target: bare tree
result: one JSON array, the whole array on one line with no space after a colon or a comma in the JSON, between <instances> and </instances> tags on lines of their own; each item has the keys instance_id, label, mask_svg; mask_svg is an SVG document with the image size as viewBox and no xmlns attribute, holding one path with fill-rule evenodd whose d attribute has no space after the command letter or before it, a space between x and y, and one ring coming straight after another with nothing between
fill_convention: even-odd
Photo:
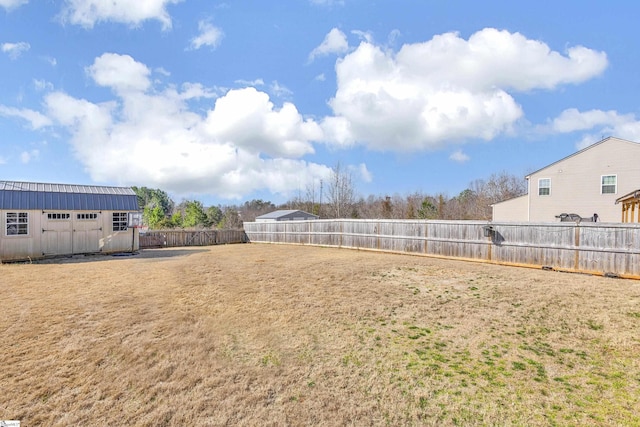
<instances>
[{"instance_id":1,"label":"bare tree","mask_svg":"<svg viewBox=\"0 0 640 427\"><path fill-rule=\"evenodd\" d=\"M527 180L505 172L497 174L493 174L486 180L477 180L471 183L470 188L475 196L475 201L474 212L472 213L473 219L491 219L492 213L491 204L507 200L516 197L521 196L527 193Z\"/></svg>"},{"instance_id":2,"label":"bare tree","mask_svg":"<svg viewBox=\"0 0 640 427\"><path fill-rule=\"evenodd\" d=\"M352 174L348 170L343 168L339 162L333 169L328 183L328 217L340 218L353 216L353 211L355 204L355 193Z\"/></svg>"}]
</instances>

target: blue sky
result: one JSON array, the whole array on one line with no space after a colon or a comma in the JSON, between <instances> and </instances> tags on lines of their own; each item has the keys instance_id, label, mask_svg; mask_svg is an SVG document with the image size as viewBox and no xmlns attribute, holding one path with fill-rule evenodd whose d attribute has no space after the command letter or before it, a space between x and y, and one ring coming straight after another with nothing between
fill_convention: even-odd
<instances>
[{"instance_id":1,"label":"blue sky","mask_svg":"<svg viewBox=\"0 0 640 427\"><path fill-rule=\"evenodd\" d=\"M302 0L221 2L210 0L0 0L0 179L7 180L108 185L133 185L164 189L176 200L197 198L207 204L227 204L257 198L280 203L320 186L338 163L351 172L359 195L404 195L417 191L455 196L475 180L503 172L524 176L609 135L640 142L639 96L640 40L635 32L640 5L625 1L600 2L426 1Z\"/></svg>"}]
</instances>

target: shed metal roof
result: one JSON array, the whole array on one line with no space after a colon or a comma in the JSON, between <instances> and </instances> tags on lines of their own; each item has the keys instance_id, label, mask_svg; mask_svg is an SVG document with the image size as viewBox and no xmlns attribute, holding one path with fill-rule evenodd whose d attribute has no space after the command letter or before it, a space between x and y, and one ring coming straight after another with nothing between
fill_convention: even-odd
<instances>
[{"instance_id":1,"label":"shed metal roof","mask_svg":"<svg viewBox=\"0 0 640 427\"><path fill-rule=\"evenodd\" d=\"M95 186L62 184L0 181L0 209L45 210L110 210L137 211L139 208L136 194L131 188L121 187Z\"/></svg>"}]
</instances>

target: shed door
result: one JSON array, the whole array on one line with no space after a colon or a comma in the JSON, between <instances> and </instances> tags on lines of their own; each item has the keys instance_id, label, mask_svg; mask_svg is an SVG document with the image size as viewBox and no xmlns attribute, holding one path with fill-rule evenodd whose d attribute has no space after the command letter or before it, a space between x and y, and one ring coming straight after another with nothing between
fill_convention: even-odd
<instances>
[{"instance_id":1,"label":"shed door","mask_svg":"<svg viewBox=\"0 0 640 427\"><path fill-rule=\"evenodd\" d=\"M65 255L73 253L72 229L72 220L70 212L44 212L42 220L42 249L43 255Z\"/></svg>"},{"instance_id":2,"label":"shed door","mask_svg":"<svg viewBox=\"0 0 640 427\"><path fill-rule=\"evenodd\" d=\"M83 212L74 214L73 233L73 253L85 253L100 252L100 240L102 233L100 218L100 213L96 212Z\"/></svg>"}]
</instances>

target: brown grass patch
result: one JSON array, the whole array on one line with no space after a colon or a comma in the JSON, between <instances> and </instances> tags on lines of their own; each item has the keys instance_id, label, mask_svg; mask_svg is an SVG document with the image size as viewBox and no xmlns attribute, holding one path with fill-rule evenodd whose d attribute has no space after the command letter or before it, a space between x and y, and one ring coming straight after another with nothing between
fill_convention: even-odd
<instances>
[{"instance_id":1,"label":"brown grass patch","mask_svg":"<svg viewBox=\"0 0 640 427\"><path fill-rule=\"evenodd\" d=\"M157 250L126 258L98 257L54 263L0 265L0 364L0 419L20 419L24 425L330 425L640 425L640 282L396 255L310 247L253 244L179 250Z\"/></svg>"}]
</instances>

